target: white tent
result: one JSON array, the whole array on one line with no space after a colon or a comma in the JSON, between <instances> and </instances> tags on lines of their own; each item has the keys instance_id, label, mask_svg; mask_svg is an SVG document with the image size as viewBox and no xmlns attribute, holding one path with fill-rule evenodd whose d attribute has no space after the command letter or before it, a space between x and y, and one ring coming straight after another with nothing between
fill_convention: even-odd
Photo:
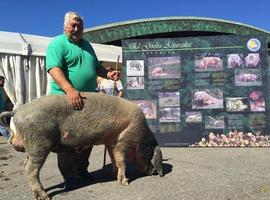
<instances>
[{"instance_id":1,"label":"white tent","mask_svg":"<svg viewBox=\"0 0 270 200\"><path fill-rule=\"evenodd\" d=\"M6 77L5 91L12 102L16 107L48 93L48 85L50 77L48 75L45 68L45 61L46 49L49 43L54 38L17 33L0 31L0 74ZM122 59L122 52L121 47L91 43L99 60L111 64L116 62L119 54L120 56L120 64Z\"/></svg>"}]
</instances>

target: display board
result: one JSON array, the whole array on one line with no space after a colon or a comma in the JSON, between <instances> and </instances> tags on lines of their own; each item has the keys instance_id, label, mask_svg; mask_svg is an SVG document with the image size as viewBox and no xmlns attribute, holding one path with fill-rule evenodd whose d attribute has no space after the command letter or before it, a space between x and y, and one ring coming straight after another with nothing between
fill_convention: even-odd
<instances>
[{"instance_id":1,"label":"display board","mask_svg":"<svg viewBox=\"0 0 270 200\"><path fill-rule=\"evenodd\" d=\"M205 37L194 37L132 40L122 40L123 56L122 81L124 86L125 97L137 103L144 113L150 128L155 134L161 146L186 146L195 143L212 132L217 133L227 133L231 130L237 130L246 132L260 131L266 133L270 129L269 102L269 69L267 51L267 43L264 37L236 36L209 36Z\"/></svg>"}]
</instances>

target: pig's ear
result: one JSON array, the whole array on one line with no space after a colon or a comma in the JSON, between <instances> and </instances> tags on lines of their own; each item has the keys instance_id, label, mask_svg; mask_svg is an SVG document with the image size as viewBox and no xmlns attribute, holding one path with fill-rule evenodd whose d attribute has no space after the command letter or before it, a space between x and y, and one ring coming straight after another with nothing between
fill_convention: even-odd
<instances>
[{"instance_id":1,"label":"pig's ear","mask_svg":"<svg viewBox=\"0 0 270 200\"><path fill-rule=\"evenodd\" d=\"M160 175L158 176L163 176L163 172L162 159L162 154L160 149L159 146L156 146L154 150L154 154L152 159L151 162L154 168L153 171L153 173L156 172Z\"/></svg>"}]
</instances>

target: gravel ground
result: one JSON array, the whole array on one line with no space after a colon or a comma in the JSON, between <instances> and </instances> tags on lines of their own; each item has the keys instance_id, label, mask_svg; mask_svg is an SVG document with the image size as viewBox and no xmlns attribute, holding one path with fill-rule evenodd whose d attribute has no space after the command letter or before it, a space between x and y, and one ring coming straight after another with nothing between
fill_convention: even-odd
<instances>
[{"instance_id":1,"label":"gravel ground","mask_svg":"<svg viewBox=\"0 0 270 200\"><path fill-rule=\"evenodd\" d=\"M75 190L67 192L63 190L63 180L57 167L56 158L56 154L52 153L49 155L41 171L41 181L44 187L52 199L59 200L105 199L116 200L160 200L164 199L177 200L241 200L262 200L270 199L270 157L269 159L270 148L162 148L164 160L165 177L151 176L143 176L132 166L127 166L127 176L130 182L129 186L120 186L111 174L111 166L108 157L105 168L102 168L103 164L103 158L104 146L96 146L93 150L90 159L89 171L91 171L93 177L93 181ZM0 144L0 199L11 200L30 200L32 196L25 177L23 164L26 154L16 152L9 144Z\"/></svg>"}]
</instances>

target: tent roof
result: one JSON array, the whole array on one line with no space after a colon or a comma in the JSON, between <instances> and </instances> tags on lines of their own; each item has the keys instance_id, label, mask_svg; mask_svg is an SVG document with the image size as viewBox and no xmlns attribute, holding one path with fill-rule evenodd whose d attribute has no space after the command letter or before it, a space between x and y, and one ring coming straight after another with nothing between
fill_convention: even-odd
<instances>
[{"instance_id":1,"label":"tent roof","mask_svg":"<svg viewBox=\"0 0 270 200\"><path fill-rule=\"evenodd\" d=\"M45 56L46 54L46 50L48 45L53 38L49 37L39 36L19 33L9 32L0 31L0 53L17 54L22 55L26 55ZM121 47L116 47L118 46L99 44L95 43L91 43L95 51L97 56L100 61L112 62L116 62L117 60L117 56L120 55L120 64L122 60L122 51Z\"/></svg>"}]
</instances>

